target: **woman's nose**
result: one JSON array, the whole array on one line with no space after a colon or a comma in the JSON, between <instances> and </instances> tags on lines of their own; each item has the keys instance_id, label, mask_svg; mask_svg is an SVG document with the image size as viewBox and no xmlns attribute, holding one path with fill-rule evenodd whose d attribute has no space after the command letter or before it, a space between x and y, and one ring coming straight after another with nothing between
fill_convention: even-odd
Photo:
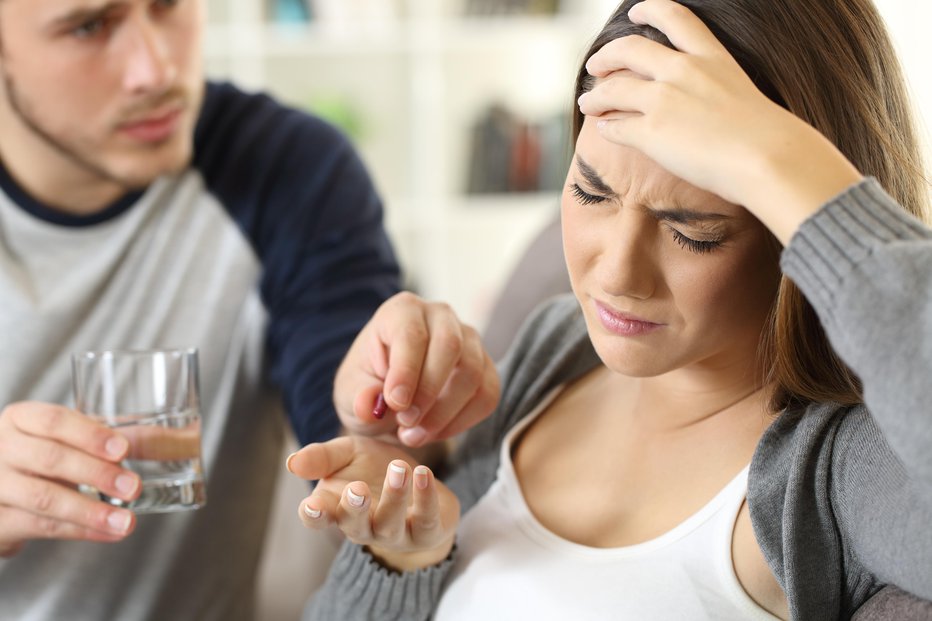
<instances>
[{"instance_id":1,"label":"woman's nose","mask_svg":"<svg viewBox=\"0 0 932 621\"><path fill-rule=\"evenodd\" d=\"M658 274L655 222L648 222L649 218L630 209L624 209L619 211L611 226L606 226L603 232L604 250L597 273L600 286L605 293L614 297L628 297L638 299L647 299L653 296L656 290Z\"/></svg>"}]
</instances>

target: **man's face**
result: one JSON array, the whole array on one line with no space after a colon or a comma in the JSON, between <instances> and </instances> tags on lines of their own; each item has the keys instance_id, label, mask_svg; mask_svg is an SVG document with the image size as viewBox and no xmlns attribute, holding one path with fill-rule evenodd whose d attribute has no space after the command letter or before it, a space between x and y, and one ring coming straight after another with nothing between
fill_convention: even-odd
<instances>
[{"instance_id":1,"label":"man's face","mask_svg":"<svg viewBox=\"0 0 932 621\"><path fill-rule=\"evenodd\" d=\"M42 165L62 167L128 187L143 187L160 175L177 171L188 163L192 154L193 131L203 94L201 40L205 17L203 0L0 0L0 61L3 126L15 128L3 138L4 155L9 159L19 152L41 153Z\"/></svg>"}]
</instances>

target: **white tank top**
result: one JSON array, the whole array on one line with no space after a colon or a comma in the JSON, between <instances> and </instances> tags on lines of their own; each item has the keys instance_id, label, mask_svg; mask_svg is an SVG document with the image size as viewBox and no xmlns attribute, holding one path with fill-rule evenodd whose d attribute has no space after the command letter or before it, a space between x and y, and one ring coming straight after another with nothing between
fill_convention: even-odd
<instances>
[{"instance_id":1,"label":"white tank top","mask_svg":"<svg viewBox=\"0 0 932 621\"><path fill-rule=\"evenodd\" d=\"M457 558L433 620L438 621L551 620L568 621L599 619L642 621L679 621L778 620L746 595L735 574L730 553L735 519L746 495L747 467L699 511L665 534L644 543L618 548L594 548L574 543L557 536L538 522L525 502L511 460L512 441L541 413L563 387L554 390L537 408L508 433L501 448L501 461L495 482L474 507L464 515L457 537Z\"/></svg>"}]
</instances>

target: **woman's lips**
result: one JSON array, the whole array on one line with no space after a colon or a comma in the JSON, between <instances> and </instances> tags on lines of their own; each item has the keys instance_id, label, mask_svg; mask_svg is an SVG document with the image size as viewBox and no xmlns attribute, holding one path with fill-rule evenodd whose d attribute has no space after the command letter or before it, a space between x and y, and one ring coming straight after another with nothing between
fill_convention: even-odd
<instances>
[{"instance_id":1,"label":"woman's lips","mask_svg":"<svg viewBox=\"0 0 932 621\"><path fill-rule=\"evenodd\" d=\"M141 142L154 143L165 141L173 135L178 127L182 113L182 108L177 108L164 113L158 114L141 120L125 124L120 127L120 131L134 139Z\"/></svg>"},{"instance_id":2,"label":"woman's lips","mask_svg":"<svg viewBox=\"0 0 932 621\"><path fill-rule=\"evenodd\" d=\"M638 336L647 334L661 328L665 324L660 324L645 320L636 316L620 312L613 309L596 301L595 304L599 318L604 328L610 332L624 336Z\"/></svg>"}]
</instances>

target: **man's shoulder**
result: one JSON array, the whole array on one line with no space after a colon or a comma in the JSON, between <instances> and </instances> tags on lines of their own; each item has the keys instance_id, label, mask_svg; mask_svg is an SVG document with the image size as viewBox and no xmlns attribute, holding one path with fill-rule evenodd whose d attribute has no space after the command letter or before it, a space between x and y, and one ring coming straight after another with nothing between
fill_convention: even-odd
<instances>
[{"instance_id":1,"label":"man's shoulder","mask_svg":"<svg viewBox=\"0 0 932 621\"><path fill-rule=\"evenodd\" d=\"M312 114L289 107L262 93L247 93L228 83L208 83L195 136L195 150L192 166L202 178L208 192L215 197L246 227L261 212L271 220L289 221L288 216L307 211L311 205L317 221L329 214L339 219L344 211L340 207L348 203L376 214L381 208L368 172L353 146L340 130Z\"/></svg>"},{"instance_id":2,"label":"man's shoulder","mask_svg":"<svg viewBox=\"0 0 932 621\"><path fill-rule=\"evenodd\" d=\"M230 166L247 168L250 175L269 167L280 168L283 161L296 159L305 164L353 150L348 141L340 131L325 121L309 113L284 105L264 92L246 92L227 82L208 82L194 137L195 145L194 166L209 175L229 170Z\"/></svg>"}]
</instances>

